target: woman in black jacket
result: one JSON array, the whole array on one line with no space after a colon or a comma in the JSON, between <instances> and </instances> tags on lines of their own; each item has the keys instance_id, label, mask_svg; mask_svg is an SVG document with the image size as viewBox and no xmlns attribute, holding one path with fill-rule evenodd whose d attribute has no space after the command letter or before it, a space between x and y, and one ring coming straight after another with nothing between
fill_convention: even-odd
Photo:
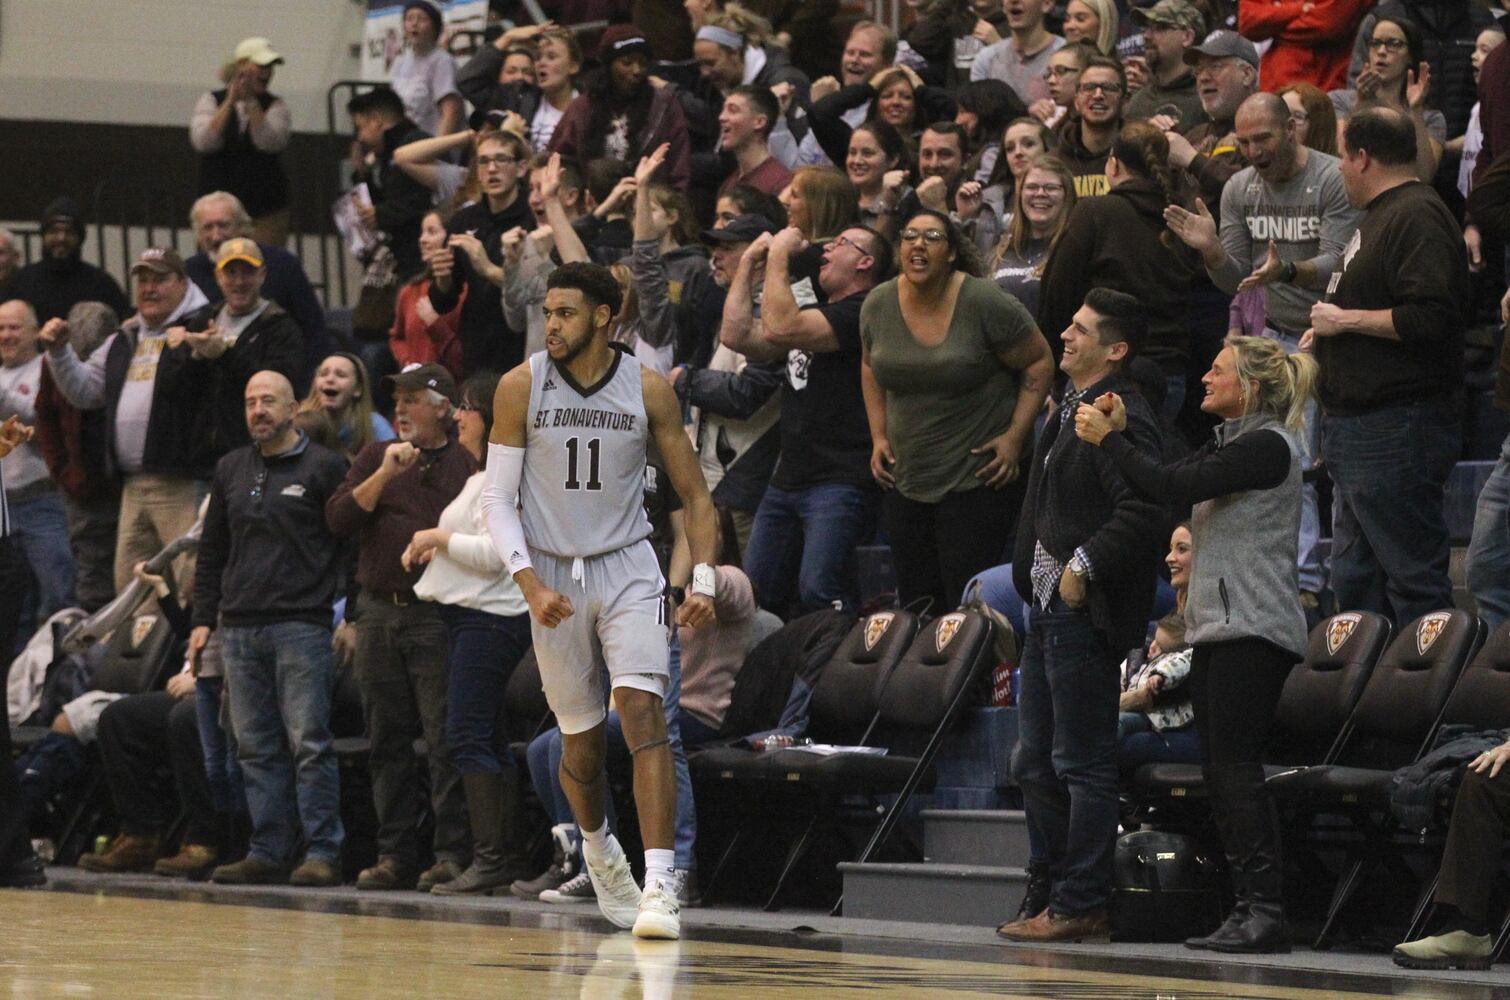
<instances>
[{"instance_id":1,"label":"woman in black jacket","mask_svg":"<svg viewBox=\"0 0 1510 1000\"><path fill-rule=\"evenodd\" d=\"M1212 443L1169 466L1129 445L1118 431L1126 424L1122 400L1110 393L1076 410L1076 434L1104 450L1136 492L1167 504L1194 504L1191 525L1193 552L1184 617L1193 651L1189 685L1202 752L1203 772L1233 880L1237 905L1220 928L1208 936L1188 939L1188 947L1235 953L1287 952L1279 830L1261 761L1264 742L1290 667L1303 656L1308 632L1299 599L1297 543L1302 493L1300 431L1316 379L1317 364L1309 354L1288 355L1276 340L1232 336L1205 376L1202 410L1223 420Z\"/></svg>"}]
</instances>

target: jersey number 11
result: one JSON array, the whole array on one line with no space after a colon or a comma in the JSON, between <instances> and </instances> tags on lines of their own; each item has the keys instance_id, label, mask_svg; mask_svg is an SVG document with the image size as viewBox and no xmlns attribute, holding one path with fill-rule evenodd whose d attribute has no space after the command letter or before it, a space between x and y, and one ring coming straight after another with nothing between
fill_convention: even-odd
<instances>
[{"instance_id":1,"label":"jersey number 11","mask_svg":"<svg viewBox=\"0 0 1510 1000\"><path fill-rule=\"evenodd\" d=\"M602 489L600 477L600 448L601 442L599 438L586 439L586 450L588 454L588 474L585 488L589 491L598 491ZM579 478L579 455L581 438L573 437L566 440L566 447L568 454L568 474L565 484L566 490L580 490L584 487Z\"/></svg>"}]
</instances>

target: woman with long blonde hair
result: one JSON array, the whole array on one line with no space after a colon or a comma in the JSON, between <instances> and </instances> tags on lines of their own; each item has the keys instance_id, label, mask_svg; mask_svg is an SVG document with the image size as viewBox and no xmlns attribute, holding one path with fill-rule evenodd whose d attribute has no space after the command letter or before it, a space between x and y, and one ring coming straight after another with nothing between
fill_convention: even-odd
<instances>
[{"instance_id":1,"label":"woman with long blonde hair","mask_svg":"<svg viewBox=\"0 0 1510 1000\"><path fill-rule=\"evenodd\" d=\"M1043 266L1065 228L1070 213L1076 202L1073 175L1062 161L1050 154L1040 154L1017 181L1014 207L1008 226L989 256L988 275L1005 291L1018 299L1031 313L1036 312Z\"/></svg>"},{"instance_id":2,"label":"woman with long blonde hair","mask_svg":"<svg viewBox=\"0 0 1510 1000\"><path fill-rule=\"evenodd\" d=\"M352 457L373 441L395 440L396 435L388 421L374 409L371 383L366 366L357 355L345 352L336 352L323 359L315 374L310 391L300 405L299 413L322 412L335 426L337 438L347 456Z\"/></svg>"},{"instance_id":3,"label":"woman with long blonde hair","mask_svg":"<svg viewBox=\"0 0 1510 1000\"><path fill-rule=\"evenodd\" d=\"M1135 491L1167 505L1191 505L1194 554L1184 614L1193 651L1189 684L1202 750L1203 774L1229 863L1237 904L1222 926L1208 936L1187 940L1188 947L1232 953L1286 952L1280 836L1261 761L1265 739L1289 670L1304 654L1308 630L1299 595L1297 555L1302 496L1302 429L1307 404L1314 395L1318 365L1308 353L1287 354L1279 341L1252 337L1230 337L1202 381L1206 393L1200 409L1222 419L1212 443L1170 466L1132 447L1119 433L1127 421L1123 402L1113 393L1079 406L1075 416L1077 436L1102 448Z\"/></svg>"}]
</instances>

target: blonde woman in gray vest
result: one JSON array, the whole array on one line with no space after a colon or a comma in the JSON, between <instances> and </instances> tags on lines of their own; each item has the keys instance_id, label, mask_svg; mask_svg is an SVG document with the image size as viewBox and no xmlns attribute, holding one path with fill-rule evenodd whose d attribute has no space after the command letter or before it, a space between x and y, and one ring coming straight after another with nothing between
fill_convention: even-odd
<instances>
[{"instance_id":1,"label":"blonde woman in gray vest","mask_svg":"<svg viewBox=\"0 0 1510 1000\"><path fill-rule=\"evenodd\" d=\"M1135 450L1120 435L1126 416L1122 401L1111 393L1076 411L1076 435L1105 449L1136 492L1168 504L1191 504L1194 551L1185 616L1193 652L1189 684L1201 745L1204 776L1232 875L1237 904L1222 926L1209 936L1189 939L1186 946L1231 953L1286 953L1279 826L1265 787L1260 754L1289 669L1302 657L1308 633L1299 597L1296 554L1301 504L1301 430L1306 403L1313 394L1317 368L1310 354L1287 355L1279 342L1253 337L1229 337L1204 378L1202 410L1222 419L1212 443L1169 466Z\"/></svg>"}]
</instances>

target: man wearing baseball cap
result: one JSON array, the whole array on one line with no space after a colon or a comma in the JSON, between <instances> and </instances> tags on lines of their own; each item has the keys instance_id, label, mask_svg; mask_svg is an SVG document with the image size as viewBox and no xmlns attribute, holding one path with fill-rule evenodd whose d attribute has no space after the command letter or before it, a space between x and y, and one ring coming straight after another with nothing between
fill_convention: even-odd
<instances>
[{"instance_id":1,"label":"man wearing baseball cap","mask_svg":"<svg viewBox=\"0 0 1510 1000\"><path fill-rule=\"evenodd\" d=\"M292 134L290 109L284 100L268 91L275 67L285 62L265 37L251 37L236 45L232 62L221 71L224 87L201 94L190 122L190 143L200 156L197 195L223 190L237 196L252 219L253 236L261 242L282 246L289 231L289 195L287 179L279 158L288 145Z\"/></svg>"},{"instance_id":2,"label":"man wearing baseball cap","mask_svg":"<svg viewBox=\"0 0 1510 1000\"><path fill-rule=\"evenodd\" d=\"M692 415L701 464L727 532L742 554L752 531L755 513L773 470L779 447L779 387L785 379L785 361L751 362L722 343L717 329L706 332L716 347L705 369L683 367L673 372L672 384ZM714 283L726 291L722 321L748 331L753 320L754 291L763 283L764 259L746 262L747 249L763 234L775 234L779 228L763 215L748 213L734 217L724 226L704 231L703 240L709 245Z\"/></svg>"},{"instance_id":3,"label":"man wearing baseball cap","mask_svg":"<svg viewBox=\"0 0 1510 1000\"><path fill-rule=\"evenodd\" d=\"M359 874L358 890L430 889L460 876L471 855L470 835L460 776L449 755L444 728L448 682L449 635L435 603L419 600L412 591L424 567L406 570L401 558L415 532L435 527L443 510L477 469L474 458L457 440L452 425L459 393L450 372L438 364L411 365L384 380L393 393L399 442L375 442L358 453L343 483L326 505L326 520L336 536L357 539L359 596L347 605L347 618L356 624L358 676L371 744L370 768L378 831L378 863ZM420 873L419 818L415 790L419 784L413 742L422 735L426 742L430 795L435 819L432 848L437 863Z\"/></svg>"},{"instance_id":4,"label":"man wearing baseball cap","mask_svg":"<svg viewBox=\"0 0 1510 1000\"><path fill-rule=\"evenodd\" d=\"M1196 88L1202 107L1210 121L1180 131L1162 119L1155 122L1167 129L1171 165L1185 172L1209 207L1218 207L1227 179L1248 164L1236 145L1234 121L1238 107L1258 89L1259 59L1254 44L1231 30L1217 30L1210 33L1200 45L1187 48L1183 57L1185 64L1194 68Z\"/></svg>"},{"instance_id":5,"label":"man wearing baseball cap","mask_svg":"<svg viewBox=\"0 0 1510 1000\"><path fill-rule=\"evenodd\" d=\"M548 150L561 153L563 158L575 161L585 177L587 162L607 155L633 165L663 144L669 144L669 153L654 179L685 190L691 175L691 149L688 126L675 86L653 87L647 74L653 55L649 41L640 29L628 24L614 24L603 31L596 55L604 71L588 90L571 101L552 135ZM629 134L630 122L644 122L637 134Z\"/></svg>"},{"instance_id":6,"label":"man wearing baseball cap","mask_svg":"<svg viewBox=\"0 0 1510 1000\"><path fill-rule=\"evenodd\" d=\"M187 315L207 304L206 297L187 277L182 257L172 247L146 249L131 268L137 312L83 362L69 345L69 323L58 318L43 325L39 340L47 347L46 364L60 392L70 404L82 410L105 409L107 438L106 457L110 473L123 479L114 573L118 591L132 580L132 567L188 532L197 518L198 496L196 480L208 478L219 455L206 432L205 410L213 396L212 386L190 369L188 345L170 346L168 332ZM182 593L192 590L192 559L182 559L173 566Z\"/></svg>"},{"instance_id":7,"label":"man wearing baseball cap","mask_svg":"<svg viewBox=\"0 0 1510 1000\"><path fill-rule=\"evenodd\" d=\"M170 346L189 345L190 370L213 385L216 401L207 419L215 422L216 440L227 450L249 441L244 410L243 390L251 376L260 371L274 371L294 382L304 359L304 340L301 328L281 306L261 296L267 273L264 255L257 242L245 237L234 237L221 243L215 256L215 278L224 301L207 305L188 315L166 333Z\"/></svg>"},{"instance_id":8,"label":"man wearing baseball cap","mask_svg":"<svg viewBox=\"0 0 1510 1000\"><path fill-rule=\"evenodd\" d=\"M1149 73L1147 84L1132 97L1125 111L1129 120L1146 119L1162 114L1175 118L1179 130L1188 129L1206 120L1207 116L1197 95L1194 75L1183 59L1184 52L1204 34L1204 19L1199 10L1187 0L1160 0L1150 8L1134 8L1131 19L1142 28L1145 58Z\"/></svg>"}]
</instances>

